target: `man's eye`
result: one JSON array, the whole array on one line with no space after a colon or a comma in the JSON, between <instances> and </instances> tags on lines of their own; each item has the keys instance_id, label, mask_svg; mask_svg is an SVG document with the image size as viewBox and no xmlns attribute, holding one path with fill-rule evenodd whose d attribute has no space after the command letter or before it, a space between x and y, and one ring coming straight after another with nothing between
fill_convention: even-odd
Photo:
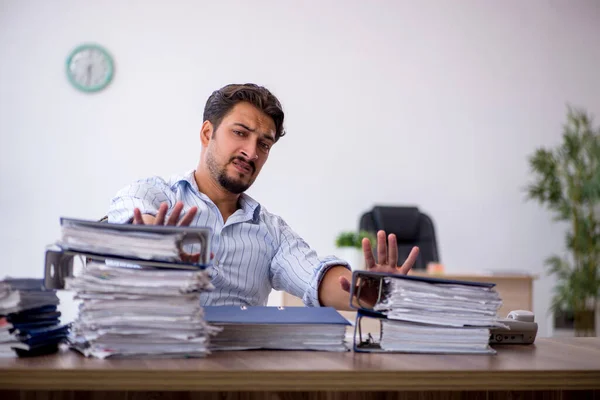
<instances>
[{"instance_id":1,"label":"man's eye","mask_svg":"<svg viewBox=\"0 0 600 400\"><path fill-rule=\"evenodd\" d=\"M245 133L241 131L237 130L235 130L233 131L235 135L240 136L245 136Z\"/></svg>"},{"instance_id":2,"label":"man's eye","mask_svg":"<svg viewBox=\"0 0 600 400\"><path fill-rule=\"evenodd\" d=\"M263 149L268 151L270 149L270 145L266 143L261 143L261 146Z\"/></svg>"}]
</instances>

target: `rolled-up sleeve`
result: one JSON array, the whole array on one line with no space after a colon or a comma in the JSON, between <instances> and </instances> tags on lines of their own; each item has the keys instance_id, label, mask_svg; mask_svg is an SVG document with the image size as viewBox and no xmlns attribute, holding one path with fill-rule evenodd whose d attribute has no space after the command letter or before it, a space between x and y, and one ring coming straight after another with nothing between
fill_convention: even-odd
<instances>
[{"instance_id":1,"label":"rolled-up sleeve","mask_svg":"<svg viewBox=\"0 0 600 400\"><path fill-rule=\"evenodd\" d=\"M333 266L343 266L350 270L351 269L348 263L334 256L320 258L312 248L280 218L278 218L278 237L279 241L277 250L271 264L271 282L274 289L282 290L302 299L305 306L321 306L318 296L318 289L325 274Z\"/></svg>"},{"instance_id":2,"label":"rolled-up sleeve","mask_svg":"<svg viewBox=\"0 0 600 400\"><path fill-rule=\"evenodd\" d=\"M172 191L163 179L159 177L153 177L145 179L139 180L129 185L118 191L116 195L112 198L108 213L108 222L115 223L127 223L132 220L134 208L139 208L142 214L156 215L159 207L162 202L167 202L170 210L174 203L174 196Z\"/></svg>"}]
</instances>

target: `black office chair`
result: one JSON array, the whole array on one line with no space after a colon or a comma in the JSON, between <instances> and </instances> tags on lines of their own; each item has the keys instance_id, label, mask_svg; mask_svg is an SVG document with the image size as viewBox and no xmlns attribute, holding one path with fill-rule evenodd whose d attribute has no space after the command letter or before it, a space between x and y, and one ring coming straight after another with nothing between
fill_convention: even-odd
<instances>
[{"instance_id":1,"label":"black office chair","mask_svg":"<svg viewBox=\"0 0 600 400\"><path fill-rule=\"evenodd\" d=\"M359 229L374 233L375 234L380 230L384 230L387 235L393 233L396 235L398 247L398 263L401 265L408 256L413 246L418 246L420 250L419 255L413 269L420 270L425 270L429 262L439 263L440 259L433 221L429 216L423 213L416 207L407 207L375 206L372 210L365 213L360 217Z\"/></svg>"}]
</instances>

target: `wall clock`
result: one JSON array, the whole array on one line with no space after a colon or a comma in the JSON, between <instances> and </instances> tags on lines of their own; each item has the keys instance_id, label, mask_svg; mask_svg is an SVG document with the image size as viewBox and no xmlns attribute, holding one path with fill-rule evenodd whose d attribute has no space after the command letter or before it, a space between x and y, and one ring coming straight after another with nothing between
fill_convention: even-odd
<instances>
[{"instance_id":1,"label":"wall clock","mask_svg":"<svg viewBox=\"0 0 600 400\"><path fill-rule=\"evenodd\" d=\"M96 92L105 88L112 80L114 73L114 65L113 60L109 53L101 46L94 44L83 44L74 49L67 58L66 67L67 75L71 84L76 88L84 92Z\"/></svg>"}]
</instances>

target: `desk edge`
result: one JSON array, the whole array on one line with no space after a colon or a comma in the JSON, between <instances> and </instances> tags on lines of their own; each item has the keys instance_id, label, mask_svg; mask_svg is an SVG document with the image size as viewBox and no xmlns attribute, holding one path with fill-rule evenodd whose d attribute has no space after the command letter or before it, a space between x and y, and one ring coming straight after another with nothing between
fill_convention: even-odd
<instances>
[{"instance_id":1,"label":"desk edge","mask_svg":"<svg viewBox=\"0 0 600 400\"><path fill-rule=\"evenodd\" d=\"M0 372L0 390L60 390L107 391L120 390L143 391L153 390L172 391L364 391L425 390L429 391L476 390L526 390L535 389L558 390L579 390L600 389L600 370L584 371L375 371L369 372L339 371L209 371L99 370L5 370Z\"/></svg>"}]
</instances>

